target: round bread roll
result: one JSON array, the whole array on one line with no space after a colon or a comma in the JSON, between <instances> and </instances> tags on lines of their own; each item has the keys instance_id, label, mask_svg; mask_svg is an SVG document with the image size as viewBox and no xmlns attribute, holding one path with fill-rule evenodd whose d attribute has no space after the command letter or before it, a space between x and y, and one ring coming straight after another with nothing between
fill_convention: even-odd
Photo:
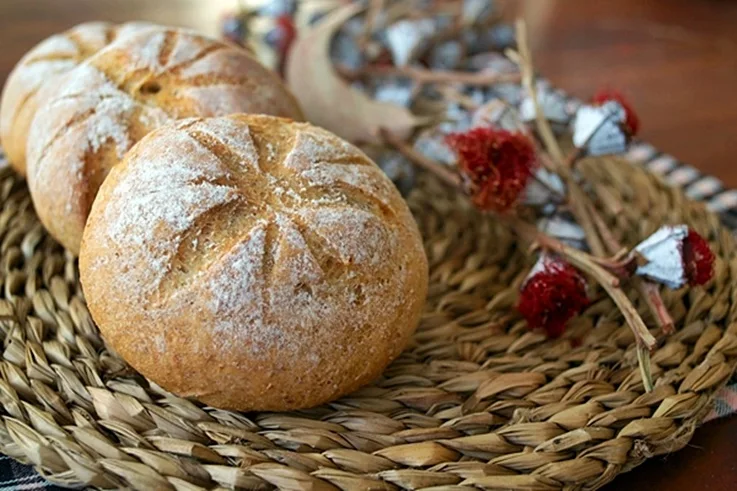
<instances>
[{"instance_id":1,"label":"round bread roll","mask_svg":"<svg viewBox=\"0 0 737 491\"><path fill-rule=\"evenodd\" d=\"M275 74L263 67L246 51L234 45L203 37L192 32L173 29L162 29L149 31L114 42L65 75L54 93L38 111L30 132L27 151L27 164L29 188L39 217L50 233L73 253L77 254L87 216L99 187L112 167L118 163L131 146L152 130L171 120L196 116L216 116L234 113L260 113L302 119L301 112L296 101Z\"/></svg>"},{"instance_id":2,"label":"round bread roll","mask_svg":"<svg viewBox=\"0 0 737 491\"><path fill-rule=\"evenodd\" d=\"M28 134L32 120L41 102L44 87L55 89L59 77L68 72L111 42L158 26L145 23L127 23L120 26L103 22L92 22L79 25L63 33L49 37L30 50L18 63L9 76L4 87L0 104L0 139L11 165L22 175L26 175L26 147Z\"/></svg>"},{"instance_id":3,"label":"round bread roll","mask_svg":"<svg viewBox=\"0 0 737 491\"><path fill-rule=\"evenodd\" d=\"M89 309L109 345L142 374L172 392L216 407L241 410L286 410L314 406L347 393L376 378L403 349L418 323L427 290L428 267L420 235L410 211L389 179L361 151L332 134L311 125L267 116L234 115L220 118L183 120L158 129L140 141L106 179L92 208L80 255L80 275Z\"/></svg>"}]
</instances>

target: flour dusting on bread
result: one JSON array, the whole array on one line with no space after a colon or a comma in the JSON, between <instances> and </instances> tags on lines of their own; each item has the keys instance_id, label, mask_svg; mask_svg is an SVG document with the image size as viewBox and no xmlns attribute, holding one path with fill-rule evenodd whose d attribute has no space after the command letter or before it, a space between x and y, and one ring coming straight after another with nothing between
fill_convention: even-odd
<instances>
[{"instance_id":1,"label":"flour dusting on bread","mask_svg":"<svg viewBox=\"0 0 737 491\"><path fill-rule=\"evenodd\" d=\"M285 159L283 165L288 168L302 171L312 169L315 164L340 162L341 160L350 159L351 165L367 164L365 156L352 145L345 141L337 139L326 131L315 127L299 128L296 132L295 144Z\"/></svg>"},{"instance_id":2,"label":"flour dusting on bread","mask_svg":"<svg viewBox=\"0 0 737 491\"><path fill-rule=\"evenodd\" d=\"M142 24L128 27L126 33L62 77L58 88L41 109L31 131L28 160L29 183L39 218L54 237L73 252L78 251L89 208L101 182L137 140L168 121L189 117L215 116L236 113L262 113L299 118L301 114L295 100L279 80L243 49L184 30L163 28L153 29ZM195 76L180 74L196 66L200 74ZM237 137L228 140L236 150Z\"/></svg>"},{"instance_id":3,"label":"flour dusting on bread","mask_svg":"<svg viewBox=\"0 0 737 491\"><path fill-rule=\"evenodd\" d=\"M265 302L264 293L266 288L263 267L266 250L266 230L269 222L260 219L250 231L248 235L222 258L219 264L214 267L207 284L208 305L217 318L214 328L219 336L223 336L236 334L236 338L242 338L244 343L249 340L265 342L258 339L258 335L263 329ZM237 331L242 331L244 336L237 336Z\"/></svg>"},{"instance_id":4,"label":"flour dusting on bread","mask_svg":"<svg viewBox=\"0 0 737 491\"><path fill-rule=\"evenodd\" d=\"M358 385L374 375L399 351L416 324L426 287L427 266L417 230L407 207L389 180L360 150L329 133L309 125L266 116L237 115L219 118L186 120L164 126L143 139L111 173L93 207L80 261L87 300L109 342L140 370L155 380L168 380L186 394L205 394L222 404L250 396L237 407L273 407L269 401L282 398L287 408L296 403L305 387L313 387L316 402ZM178 377L176 366L187 361L187 370L213 377L212 381ZM121 321L128 312L135 312L137 328L130 332ZM370 355L358 366L351 360Z\"/></svg>"},{"instance_id":5,"label":"flour dusting on bread","mask_svg":"<svg viewBox=\"0 0 737 491\"><path fill-rule=\"evenodd\" d=\"M215 156L193 139L184 131L175 131L164 141L159 140L140 147L140 152L133 157L142 164L126 167L124 177L113 193L111 203L105 210L108 239L119 248L128 251L121 260L127 269L142 265L147 273L137 284L142 294L148 294L156 289L171 267L171 261L179 246L182 233L188 230L199 216L218 206L238 198L237 190L231 186L215 184L217 180L228 176L228 170Z\"/></svg>"},{"instance_id":6,"label":"flour dusting on bread","mask_svg":"<svg viewBox=\"0 0 737 491\"><path fill-rule=\"evenodd\" d=\"M19 62L9 77L3 92L3 98L0 107L0 134L14 161L14 165L21 171L25 171L25 157L13 151L17 145L25 151L25 145L32 119L38 107L43 104L47 96L58 91L61 85L60 78L107 45L112 40L126 39L148 30L161 29L152 24L137 22L123 24L119 26L104 22L91 22L78 25L64 33L51 36L29 51Z\"/></svg>"},{"instance_id":7,"label":"flour dusting on bread","mask_svg":"<svg viewBox=\"0 0 737 491\"><path fill-rule=\"evenodd\" d=\"M132 145L129 133L130 125L137 115L140 124L159 126L170 119L162 109L146 106L132 99L115 85L97 68L88 64L82 64L65 76L61 88L49 102L42 117L37 118L31 132L29 147L29 169L36 179L43 180L46 166L67 166L71 175L84 180L80 174L88 152L96 152L108 141L113 141L116 155L121 158ZM59 152L66 152L67 140L70 133L80 134L75 140L76 146L86 143L86 150L60 162Z\"/></svg>"}]
</instances>

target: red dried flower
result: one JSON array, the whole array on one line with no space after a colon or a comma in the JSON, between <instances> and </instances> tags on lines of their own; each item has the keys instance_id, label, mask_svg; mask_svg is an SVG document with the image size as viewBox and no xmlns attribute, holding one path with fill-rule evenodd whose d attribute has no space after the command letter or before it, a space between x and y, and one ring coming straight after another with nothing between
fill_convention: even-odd
<instances>
[{"instance_id":1,"label":"red dried flower","mask_svg":"<svg viewBox=\"0 0 737 491\"><path fill-rule=\"evenodd\" d=\"M491 127L478 127L462 133L449 134L446 138L446 142L457 154L457 165L468 182L473 203L480 209L500 212L508 210L517 202L532 176L537 164L534 145L527 136L519 132L513 132Z\"/></svg>"},{"instance_id":2,"label":"red dried flower","mask_svg":"<svg viewBox=\"0 0 737 491\"><path fill-rule=\"evenodd\" d=\"M528 276L522 287L517 309L527 321L531 329L542 329L551 337L559 337L565 330L567 322L590 303L586 293L586 282L582 275L573 266L558 258L548 255L542 255Z\"/></svg>"},{"instance_id":3,"label":"red dried flower","mask_svg":"<svg viewBox=\"0 0 737 491\"><path fill-rule=\"evenodd\" d=\"M714 263L715 257L707 241L694 230L689 228L687 237L683 240L682 251L682 258L685 275L689 284L693 286L706 284L712 278L714 270Z\"/></svg>"},{"instance_id":4,"label":"red dried flower","mask_svg":"<svg viewBox=\"0 0 737 491\"><path fill-rule=\"evenodd\" d=\"M630 137L631 137L637 134L640 128L640 120L631 104L620 92L610 89L601 89L593 96L592 101L595 104L599 105L609 101L614 101L620 104L624 110L626 116L624 126L625 124L625 130Z\"/></svg>"},{"instance_id":5,"label":"red dried flower","mask_svg":"<svg viewBox=\"0 0 737 491\"><path fill-rule=\"evenodd\" d=\"M297 36L297 29L294 21L291 15L285 14L281 14L275 20L275 25L279 33L276 49L279 61L278 66L278 70L282 77L284 77L285 73L287 59L292 46Z\"/></svg>"}]
</instances>

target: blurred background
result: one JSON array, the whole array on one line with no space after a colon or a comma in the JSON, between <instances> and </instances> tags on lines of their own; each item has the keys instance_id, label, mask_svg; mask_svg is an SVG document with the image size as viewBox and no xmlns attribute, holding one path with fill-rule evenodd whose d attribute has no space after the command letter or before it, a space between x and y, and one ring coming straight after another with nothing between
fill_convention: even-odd
<instances>
[{"instance_id":1,"label":"blurred background","mask_svg":"<svg viewBox=\"0 0 737 491\"><path fill-rule=\"evenodd\" d=\"M666 152L724 180L728 186L737 186L737 167L730 163L737 149L737 98L732 94L737 82L737 3L726 0L540 0L508 0L512 10L528 20L538 69L557 85L575 95L586 98L594 88L608 85L622 89L632 100L643 121L642 137ZM122 21L138 19L191 27L216 36L222 15L237 5L235 0L1 0L0 8L0 80L4 79L22 54L45 37L86 20Z\"/></svg>"},{"instance_id":2,"label":"blurred background","mask_svg":"<svg viewBox=\"0 0 737 491\"><path fill-rule=\"evenodd\" d=\"M737 2L725 0L507 0L511 10L527 19L538 69L556 85L579 97L586 98L599 86L618 87L632 100L643 122L642 137L662 150L706 172L721 177L729 187L737 187L737 165L732 165L732 156L737 154L737 99L733 92L737 84ZM236 8L237 0L0 0L0 81L4 79L22 54L45 37L87 20L146 20L195 28L217 36L222 15Z\"/></svg>"},{"instance_id":3,"label":"blurred background","mask_svg":"<svg viewBox=\"0 0 737 491\"><path fill-rule=\"evenodd\" d=\"M617 87L632 101L642 120L642 137L663 151L725 181L728 187L737 187L737 165L732 161L737 153L737 97L733 94L737 84L737 0L507 0L511 11L527 19L537 69L557 86L581 98L588 98L597 87ZM142 20L191 27L212 35L219 35L220 22L224 14L237 8L237 0L0 0L0 79L2 83L22 55L41 40L81 22L93 20L123 21ZM663 460L659 459L618 479L606 489L667 489L671 491L698 489L734 489L734 477L737 473L734 453L737 442L737 421L725 417L700 429L689 448Z\"/></svg>"}]
</instances>

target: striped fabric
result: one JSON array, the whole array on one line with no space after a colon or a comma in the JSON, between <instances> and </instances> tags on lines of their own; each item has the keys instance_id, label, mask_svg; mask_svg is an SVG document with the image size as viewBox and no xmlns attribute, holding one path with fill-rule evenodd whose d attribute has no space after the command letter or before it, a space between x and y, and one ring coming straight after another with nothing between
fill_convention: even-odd
<instances>
[{"instance_id":1,"label":"striped fabric","mask_svg":"<svg viewBox=\"0 0 737 491\"><path fill-rule=\"evenodd\" d=\"M724 224L737 233L737 190L725 189L720 180L713 176L703 174L696 169L679 161L673 157L659 152L652 146L643 142L637 142L631 146L626 156L632 162L642 165L653 173L660 176L672 186L684 189L685 195L694 200L707 202L708 207L719 214Z\"/></svg>"},{"instance_id":2,"label":"striped fabric","mask_svg":"<svg viewBox=\"0 0 737 491\"><path fill-rule=\"evenodd\" d=\"M59 487L51 484L38 474L32 467L20 464L6 455L0 455L0 491L21 491L44 490L63 490Z\"/></svg>"}]
</instances>

